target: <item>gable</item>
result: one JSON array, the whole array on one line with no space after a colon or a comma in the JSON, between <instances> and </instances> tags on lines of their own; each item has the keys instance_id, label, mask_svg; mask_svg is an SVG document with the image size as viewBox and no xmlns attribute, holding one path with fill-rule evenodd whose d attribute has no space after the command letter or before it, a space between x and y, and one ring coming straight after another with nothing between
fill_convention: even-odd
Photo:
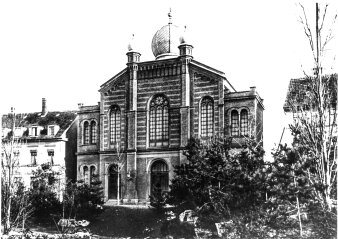
<instances>
[{"instance_id":1,"label":"gable","mask_svg":"<svg viewBox=\"0 0 338 239\"><path fill-rule=\"evenodd\" d=\"M283 108L285 112L291 112L293 107L311 108L313 103L314 103L311 97L309 97L309 93L311 85L311 81L315 78L308 77L304 78L292 79L290 80L286 97ZM328 94L332 95L331 102L333 105L337 100L337 84L338 74L333 74L328 76L323 76L323 81L328 84Z\"/></svg>"},{"instance_id":2,"label":"gable","mask_svg":"<svg viewBox=\"0 0 338 239\"><path fill-rule=\"evenodd\" d=\"M102 93L111 93L111 91L113 91L115 87L119 85L124 84L124 80L128 73L127 68L124 69L109 80L100 86L99 92Z\"/></svg>"},{"instance_id":3,"label":"gable","mask_svg":"<svg viewBox=\"0 0 338 239\"><path fill-rule=\"evenodd\" d=\"M215 80L222 81L224 86L231 92L236 91L235 89L230 83L225 76L225 74L221 71L217 70L202 63L192 60L190 64L190 68L193 73L194 71L194 77L203 77L206 81Z\"/></svg>"}]
</instances>

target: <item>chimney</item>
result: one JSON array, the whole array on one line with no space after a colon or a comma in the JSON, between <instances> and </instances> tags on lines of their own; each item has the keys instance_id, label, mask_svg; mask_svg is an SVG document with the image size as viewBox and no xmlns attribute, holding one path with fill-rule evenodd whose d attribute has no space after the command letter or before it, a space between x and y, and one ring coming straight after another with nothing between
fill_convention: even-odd
<instances>
[{"instance_id":1,"label":"chimney","mask_svg":"<svg viewBox=\"0 0 338 239\"><path fill-rule=\"evenodd\" d=\"M47 113L47 109L46 100L45 98L42 98L42 115L45 115Z\"/></svg>"}]
</instances>

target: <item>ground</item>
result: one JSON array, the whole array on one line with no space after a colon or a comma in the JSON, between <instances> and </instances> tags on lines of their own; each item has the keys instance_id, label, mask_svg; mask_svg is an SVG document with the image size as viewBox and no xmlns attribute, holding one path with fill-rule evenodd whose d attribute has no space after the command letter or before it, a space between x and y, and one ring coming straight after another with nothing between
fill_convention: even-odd
<instances>
[{"instance_id":1,"label":"ground","mask_svg":"<svg viewBox=\"0 0 338 239\"><path fill-rule=\"evenodd\" d=\"M175 223L166 228L162 225L165 225L162 214L153 209L148 206L125 206L107 206L102 214L97 217L96 220L92 221L88 227L93 235L93 238L164 238L168 233L176 238L196 238L192 227L194 226L180 223ZM47 220L42 223L26 223L26 227L30 228L31 231L52 234L60 234L56 226L56 222ZM298 228L288 228L284 230L281 230L270 238L286 239L295 238L299 238L299 232ZM317 238L311 236L311 223L303 224L303 238ZM216 231L214 231L212 238L216 238ZM230 238L239 238L235 236ZM172 210L170 208L166 210Z\"/></svg>"}]
</instances>

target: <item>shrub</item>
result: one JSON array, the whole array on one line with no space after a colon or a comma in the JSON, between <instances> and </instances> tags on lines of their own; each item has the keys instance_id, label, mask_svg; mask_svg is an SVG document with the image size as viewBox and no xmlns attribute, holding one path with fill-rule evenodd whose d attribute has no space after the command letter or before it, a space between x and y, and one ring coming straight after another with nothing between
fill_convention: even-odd
<instances>
[{"instance_id":1,"label":"shrub","mask_svg":"<svg viewBox=\"0 0 338 239\"><path fill-rule=\"evenodd\" d=\"M63 206L65 210L65 217L70 218L84 219L91 220L95 218L99 214L104 211L102 205L104 204L103 195L103 190L102 183L99 179L99 175L93 175L93 180L90 185L85 183L81 180L74 183L70 182L68 183L65 191L64 200Z\"/></svg>"},{"instance_id":2,"label":"shrub","mask_svg":"<svg viewBox=\"0 0 338 239\"><path fill-rule=\"evenodd\" d=\"M39 220L42 220L51 214L54 214L59 212L61 208L61 205L56 193L59 173L52 170L52 166L49 164L42 164L37 170L33 171L33 178L31 182L31 188L29 194L30 199L32 203L33 211L34 216Z\"/></svg>"},{"instance_id":3,"label":"shrub","mask_svg":"<svg viewBox=\"0 0 338 239\"><path fill-rule=\"evenodd\" d=\"M152 193L149 197L150 201L150 205L156 209L158 211L163 211L164 207L166 203L166 193L162 192L162 191L159 185L155 185L155 186Z\"/></svg>"}]
</instances>

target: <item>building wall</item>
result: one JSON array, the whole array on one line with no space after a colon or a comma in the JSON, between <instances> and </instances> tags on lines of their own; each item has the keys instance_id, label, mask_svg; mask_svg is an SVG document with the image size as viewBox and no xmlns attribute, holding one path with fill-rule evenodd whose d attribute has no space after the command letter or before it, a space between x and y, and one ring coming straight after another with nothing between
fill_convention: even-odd
<instances>
[{"instance_id":1,"label":"building wall","mask_svg":"<svg viewBox=\"0 0 338 239\"><path fill-rule=\"evenodd\" d=\"M50 142L38 141L36 142L32 142L19 144L17 150L19 151L18 162L19 160L19 165L15 173L15 177L20 178L26 187L30 187L31 182L31 178L33 175L33 171L37 170L40 165L46 163L50 163L51 161L48 155L48 150L54 150L54 154L53 161L54 163L52 167L54 171L60 172L60 181L62 185L65 181L65 141L54 141ZM36 162L35 166L32 164L31 155L31 150L37 150Z\"/></svg>"},{"instance_id":2,"label":"building wall","mask_svg":"<svg viewBox=\"0 0 338 239\"><path fill-rule=\"evenodd\" d=\"M110 145L109 128L109 118L110 110L113 105L116 105L120 107L121 113L121 148L126 148L126 144L127 138L126 136L127 132L126 124L127 120L127 97L128 93L127 89L128 83L128 74L123 74L111 88L110 93L106 94L101 94L101 100L102 108L100 109L102 125L102 128L100 132L101 136L100 138L102 142L101 141L100 151L107 150L112 150L114 147L114 145Z\"/></svg>"},{"instance_id":3,"label":"building wall","mask_svg":"<svg viewBox=\"0 0 338 239\"><path fill-rule=\"evenodd\" d=\"M77 156L76 158L77 144L78 134L77 130L78 122L78 118L74 120L74 121L66 133L66 138L69 140L66 142L65 149L65 170L67 180L71 180L73 183L76 179L77 167Z\"/></svg>"},{"instance_id":4,"label":"building wall","mask_svg":"<svg viewBox=\"0 0 338 239\"><path fill-rule=\"evenodd\" d=\"M216 134L220 133L219 116L219 106L220 102L219 95L219 81L216 77L208 76L201 74L195 70L191 72L190 76L193 81L193 86L191 90L191 96L192 103L191 107L193 108L193 118L192 116L193 124L193 133L194 137L199 137L201 133L200 130L200 105L202 98L206 96L210 96L213 100L214 104L214 133Z\"/></svg>"},{"instance_id":5,"label":"building wall","mask_svg":"<svg viewBox=\"0 0 338 239\"><path fill-rule=\"evenodd\" d=\"M147 131L148 127L149 109L149 103L152 98L157 94L164 94L169 101L170 106L169 113L169 146L172 148L179 147L180 139L180 127L179 123L180 119L179 114L179 110L181 94L180 90L181 88L181 83L179 75L173 75L169 76L163 76L152 78L145 78L138 80L137 108L137 149L145 149L149 147L147 141L149 132Z\"/></svg>"},{"instance_id":6,"label":"building wall","mask_svg":"<svg viewBox=\"0 0 338 239\"><path fill-rule=\"evenodd\" d=\"M257 137L256 133L263 126L257 122L262 120L262 108L259 103L260 99L254 90L242 92L234 92L224 95L224 82L225 78L212 72L184 62L179 58L168 60L129 64L127 69L101 86L101 99L100 106L80 107L79 115L77 165L78 179L83 179L83 166L94 166L103 183L105 200L108 200L109 168L118 162L122 163L120 172L121 178L121 198L124 203L141 203L149 200L151 184L151 165L158 160L165 161L169 168L169 181L174 177L174 167L184 161L181 149L185 146L183 138L200 137L200 103L203 97L208 96L213 99L214 107L214 135L230 135L230 114L231 110L247 109L249 114L249 129L252 136ZM150 148L148 143L149 115L149 102L156 94L164 94L169 101L169 146L162 148ZM109 113L112 105L118 105L121 110L121 146L118 152L110 143ZM83 122L90 119L97 119L101 129L97 131L99 142L95 145L83 145ZM136 93L137 101L135 112L130 105L134 103L129 97ZM184 105L182 98L184 94L188 94L188 104ZM190 127L190 131L186 132L182 131L182 125ZM236 139L239 143L244 143L243 136ZM182 84L187 79L190 87ZM137 91L131 91L132 87L137 87ZM136 122L136 129L134 130L133 122ZM188 65L188 71L182 70Z\"/></svg>"}]
</instances>

